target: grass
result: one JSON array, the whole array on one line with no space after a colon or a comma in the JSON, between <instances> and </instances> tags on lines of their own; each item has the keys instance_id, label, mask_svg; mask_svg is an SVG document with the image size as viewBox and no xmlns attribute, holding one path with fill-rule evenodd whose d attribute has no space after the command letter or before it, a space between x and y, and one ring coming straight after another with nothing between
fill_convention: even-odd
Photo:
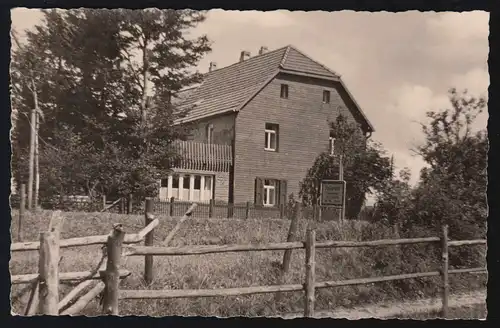
<instances>
[{"instance_id":1,"label":"grass","mask_svg":"<svg viewBox=\"0 0 500 328\"><path fill-rule=\"evenodd\" d=\"M209 289L279 284L278 278L283 251L268 251L187 256L154 257L155 279L151 286L145 286L143 281L144 261L142 257L129 257L124 266L133 273L121 284L123 289ZM435 270L439 264L434 245L350 249L317 249L316 281L339 280L403 273ZM138 315L161 316L171 315L228 316L264 316L303 311L303 292L283 293L279 300L272 294L225 297L158 300L129 300L120 302L120 313L124 315ZM285 241L290 221L273 219L249 220L225 219L190 219L185 222L172 241L172 246L203 244L241 244ZM332 309L338 306L349 307L370 303L437 296L440 281L438 277L424 279L325 289L317 290L316 309ZM125 215L75 212L67 213L61 238L69 238L109 233L113 223L122 222L127 232L135 233L144 227L143 215ZM300 239L304 239L306 228L310 224L316 228L317 240L365 240L395 237L389 228L353 221L342 224L335 222L304 222L299 223ZM100 259L100 246L61 249L62 260L60 266L61 272L92 270ZM43 211L36 214L26 214L23 224L24 241L38 240L39 233L48 227L51 212ZM38 262L38 252L13 253L10 262L11 274L36 273ZM461 275L451 277L452 292L484 288L486 281L483 276ZM293 251L290 273L284 283L302 283L304 276L304 250ZM155 245L160 243L179 219L159 216L160 224L154 232ZM97 302L93 301L84 311L84 315L96 315L100 313ZM22 313L27 298L12 303L14 313ZM12 232L14 243L17 230L17 211L13 210ZM61 294L68 292L72 286L61 287ZM13 292L19 287L14 285Z\"/></svg>"},{"instance_id":2,"label":"grass","mask_svg":"<svg viewBox=\"0 0 500 328\"><path fill-rule=\"evenodd\" d=\"M487 311L486 304L482 303L479 303L471 305L456 307L449 307L447 319L463 319L472 320L485 319L487 315ZM402 317L401 316L395 317L391 317L387 319L406 319L419 320L440 319L441 315L440 311L432 311L430 312L417 313Z\"/></svg>"}]
</instances>

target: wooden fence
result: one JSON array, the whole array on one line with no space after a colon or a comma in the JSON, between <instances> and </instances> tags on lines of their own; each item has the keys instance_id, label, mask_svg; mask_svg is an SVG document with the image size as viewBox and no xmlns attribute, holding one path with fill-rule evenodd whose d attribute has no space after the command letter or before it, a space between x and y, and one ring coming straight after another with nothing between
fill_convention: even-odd
<instances>
[{"instance_id":1,"label":"wooden fence","mask_svg":"<svg viewBox=\"0 0 500 328\"><path fill-rule=\"evenodd\" d=\"M212 200L204 202L199 202L192 216L196 218L222 218L249 219L262 219L266 218L279 219L290 218L293 211L291 204L282 204L272 207L267 207L256 205L251 202L242 203L238 204L221 202ZM172 217L181 217L187 210L191 206L192 202L175 200L173 197L167 201L155 199L154 202L153 213L161 215L168 215ZM338 209L326 206L316 205L302 208L301 215L304 219L311 220L338 220Z\"/></svg>"},{"instance_id":2,"label":"wooden fence","mask_svg":"<svg viewBox=\"0 0 500 328\"><path fill-rule=\"evenodd\" d=\"M448 240L448 227L444 226L440 237L363 241L316 241L315 230L307 229L305 242L294 240L300 206L296 205L287 242L260 244L234 245L205 245L169 247L168 244L185 220L192 216L197 206L193 204L163 242L163 246L153 246L153 232L159 221L152 216L153 200L147 200L145 214L146 226L139 234L126 235L120 225L115 225L110 235L76 238L59 241L57 236L51 238L51 231L42 234L39 242L13 244L11 250L16 251L40 249L40 270L38 274L12 276L12 284L29 283L40 280L40 284L35 284L32 289L32 295L39 292L40 308L42 314L74 314L81 310L100 293L103 292L103 314L119 315L119 299L159 299L228 296L273 293L304 291L304 317L313 317L315 312L316 289L320 289L400 280L441 276L442 316L446 317L448 313L449 284L448 280L449 274L478 273L486 273L486 268L449 269L448 258L448 248L466 245L485 245L487 240L472 240L452 241ZM292 250L305 249L305 278L303 283L216 289L176 290L120 290L119 281L130 273L120 267L122 256L144 256L146 260L144 277L148 285L153 279L153 256L183 256L235 252L262 251L285 251L283 269L289 265ZM372 277L335 281L316 281L315 262L316 249L333 248L379 247L398 245L421 244L440 243L442 250L441 266L434 271L407 273L378 277ZM106 244L107 264L102 263L94 272L81 272L59 273L57 267L59 248L93 244ZM58 281L81 280L80 284L59 303L56 295ZM89 279L103 280L68 308L62 309L83 290ZM25 314L34 314L33 304L30 300ZM128 246L123 244L138 243L145 238L145 246ZM37 287L44 285L43 294Z\"/></svg>"},{"instance_id":3,"label":"wooden fence","mask_svg":"<svg viewBox=\"0 0 500 328\"><path fill-rule=\"evenodd\" d=\"M39 250L39 273L15 275L11 276L12 285L27 284L27 288L23 288L15 295L11 295L11 300L18 299L30 291L30 295L24 315L44 314L49 315L72 315L77 314L92 300L116 282L130 275L128 270L117 269L120 265L119 261L122 256L117 247L123 244L132 244L142 242L150 234L159 223L158 219L149 218L146 227L136 234L124 235L120 224L114 225L112 232L108 235L82 237L60 240L60 229L64 219L60 211L55 211L51 219L48 231L41 233L39 242L21 242L11 244L11 252L31 251ZM104 244L102 257L97 267L90 271L78 272L59 272L60 249L71 247L92 245ZM59 282L78 282L77 286L66 295L63 299L59 301ZM95 281L99 281L92 289L83 295L80 294L92 285ZM103 261L107 258L107 262Z\"/></svg>"}]
</instances>

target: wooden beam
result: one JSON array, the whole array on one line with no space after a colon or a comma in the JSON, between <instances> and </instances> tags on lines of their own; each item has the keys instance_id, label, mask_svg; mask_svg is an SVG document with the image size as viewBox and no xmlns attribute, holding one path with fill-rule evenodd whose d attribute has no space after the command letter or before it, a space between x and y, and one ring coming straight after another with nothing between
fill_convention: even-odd
<instances>
[{"instance_id":1,"label":"wooden beam","mask_svg":"<svg viewBox=\"0 0 500 328\"><path fill-rule=\"evenodd\" d=\"M400 239L375 240L373 241L327 241L315 243L317 248L326 248L349 247L369 247L386 246L408 244L413 244L424 243L439 242L441 238L437 237L428 237L424 238Z\"/></svg>"},{"instance_id":2,"label":"wooden beam","mask_svg":"<svg viewBox=\"0 0 500 328\"><path fill-rule=\"evenodd\" d=\"M261 286L251 287L232 288L220 289L206 289L184 290L124 290L120 291L120 299L161 299L178 298L201 297L232 296L257 294L298 291L303 290L303 284L295 284L293 285Z\"/></svg>"},{"instance_id":3,"label":"wooden beam","mask_svg":"<svg viewBox=\"0 0 500 328\"><path fill-rule=\"evenodd\" d=\"M287 238L287 243L295 242L297 238L297 234L299 218L301 213L301 205L299 202L295 202L295 204L292 218L290 223L289 230ZM282 267L282 278L285 277L289 270L291 259L292 253L292 249L287 249L284 254L283 258Z\"/></svg>"},{"instance_id":4,"label":"wooden beam","mask_svg":"<svg viewBox=\"0 0 500 328\"><path fill-rule=\"evenodd\" d=\"M305 273L306 271L304 289L305 293L305 298L304 317L314 317L315 297L315 231L311 229L308 229L306 237L306 244Z\"/></svg>"},{"instance_id":5,"label":"wooden beam","mask_svg":"<svg viewBox=\"0 0 500 328\"><path fill-rule=\"evenodd\" d=\"M58 307L58 311L60 312L66 307L81 293L90 286L96 282L95 280L85 280L79 284L73 289L59 302Z\"/></svg>"},{"instance_id":6,"label":"wooden beam","mask_svg":"<svg viewBox=\"0 0 500 328\"><path fill-rule=\"evenodd\" d=\"M105 284L103 302L103 310L104 314L113 315L118 315L119 313L118 303L119 281L119 269L121 261L122 251L122 245L125 235L125 233L121 224L115 224L112 232L107 241L107 259L106 270L99 272Z\"/></svg>"},{"instance_id":7,"label":"wooden beam","mask_svg":"<svg viewBox=\"0 0 500 328\"><path fill-rule=\"evenodd\" d=\"M147 255L145 257L145 261L144 278L147 285L151 284L153 280L153 256ZM154 202L153 204L153 199L147 198L145 204L145 224L147 229L153 223L154 218L153 213ZM148 229L149 230L145 237L145 241L144 246L153 246L154 240L153 229Z\"/></svg>"},{"instance_id":8,"label":"wooden beam","mask_svg":"<svg viewBox=\"0 0 500 328\"><path fill-rule=\"evenodd\" d=\"M197 206L196 202L189 207L189 208L181 219L176 225L170 232L167 236L163 242L163 245L167 245L170 243L174 236L180 228L183 222L190 217L191 217L192 213L195 209Z\"/></svg>"},{"instance_id":9,"label":"wooden beam","mask_svg":"<svg viewBox=\"0 0 500 328\"><path fill-rule=\"evenodd\" d=\"M454 247L468 245L486 245L487 241L488 240L461 240L459 241L449 241L448 243L448 247Z\"/></svg>"},{"instance_id":10,"label":"wooden beam","mask_svg":"<svg viewBox=\"0 0 500 328\"><path fill-rule=\"evenodd\" d=\"M448 317L448 310L449 288L449 280L448 275L449 265L448 242L448 226L445 224L442 228L441 246L442 248L442 266L441 270L442 284L442 310L441 317L445 319Z\"/></svg>"},{"instance_id":11,"label":"wooden beam","mask_svg":"<svg viewBox=\"0 0 500 328\"><path fill-rule=\"evenodd\" d=\"M39 294L40 310L43 315L58 315L59 285L59 276L58 272L59 258L59 252L57 232L53 231L51 232L44 232L40 234L40 243L41 243L39 263L39 275L40 283Z\"/></svg>"},{"instance_id":12,"label":"wooden beam","mask_svg":"<svg viewBox=\"0 0 500 328\"><path fill-rule=\"evenodd\" d=\"M127 256L156 255L158 256L175 255L194 255L218 253L254 251L271 251L293 249L299 249L304 248L304 242L285 242L283 243L257 244L239 245L205 245L193 246L171 247L158 247L130 246L125 248Z\"/></svg>"},{"instance_id":13,"label":"wooden beam","mask_svg":"<svg viewBox=\"0 0 500 328\"><path fill-rule=\"evenodd\" d=\"M81 297L79 298L77 302L67 309L61 312L60 315L73 315L77 314L87 306L87 304L100 294L104 289L106 285L102 282L98 282L91 290Z\"/></svg>"},{"instance_id":14,"label":"wooden beam","mask_svg":"<svg viewBox=\"0 0 500 328\"><path fill-rule=\"evenodd\" d=\"M432 271L434 272L429 272L415 273L395 275L379 277L365 278L348 280L338 281L328 281L316 283L316 288L325 288L347 286L356 285L367 284L390 281L409 279L429 277L437 276L441 275L439 271Z\"/></svg>"},{"instance_id":15,"label":"wooden beam","mask_svg":"<svg viewBox=\"0 0 500 328\"><path fill-rule=\"evenodd\" d=\"M100 276L96 273L95 275L91 276L92 271L85 271L81 272L71 272L59 273L59 281L76 281L88 278L89 279L100 279ZM11 276L11 284L21 284L32 283L38 276L38 274L24 274L22 275L17 275ZM129 276L131 273L127 270L120 270L119 272L121 277Z\"/></svg>"}]
</instances>

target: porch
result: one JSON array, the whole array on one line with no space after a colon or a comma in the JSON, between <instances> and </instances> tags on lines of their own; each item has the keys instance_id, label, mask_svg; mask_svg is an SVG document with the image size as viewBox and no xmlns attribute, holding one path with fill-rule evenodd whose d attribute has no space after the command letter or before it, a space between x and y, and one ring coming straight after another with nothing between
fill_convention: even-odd
<instances>
[{"instance_id":1,"label":"porch","mask_svg":"<svg viewBox=\"0 0 500 328\"><path fill-rule=\"evenodd\" d=\"M228 201L229 193L229 172L231 168L233 160L232 147L228 145L214 144L186 141L175 141L174 146L181 156L181 161L173 170L173 172L159 181L160 187L158 198L162 201L173 199L180 201L196 202L207 203L211 200Z\"/></svg>"},{"instance_id":2,"label":"porch","mask_svg":"<svg viewBox=\"0 0 500 328\"><path fill-rule=\"evenodd\" d=\"M181 156L181 162L177 168L188 170L197 170L217 172L229 172L232 165L233 159L232 147L230 145L216 144L186 141L174 141L174 146Z\"/></svg>"}]
</instances>

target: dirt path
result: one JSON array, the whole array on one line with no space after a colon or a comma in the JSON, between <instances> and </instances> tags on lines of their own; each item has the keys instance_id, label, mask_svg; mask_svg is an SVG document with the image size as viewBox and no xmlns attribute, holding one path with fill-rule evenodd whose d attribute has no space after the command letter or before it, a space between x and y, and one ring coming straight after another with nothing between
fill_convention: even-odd
<instances>
[{"instance_id":1,"label":"dirt path","mask_svg":"<svg viewBox=\"0 0 500 328\"><path fill-rule=\"evenodd\" d=\"M359 307L349 308L339 308L334 311L318 311L314 314L316 318L343 318L351 320L371 318L385 318L397 316L407 317L411 314L418 313L436 311L440 310L441 306L441 298L425 299L404 302L398 302L383 304L377 304ZM486 291L482 290L464 294L451 295L449 299L449 307L469 306L477 304L486 304ZM291 319L303 316L298 313L282 316L285 319Z\"/></svg>"}]
</instances>

